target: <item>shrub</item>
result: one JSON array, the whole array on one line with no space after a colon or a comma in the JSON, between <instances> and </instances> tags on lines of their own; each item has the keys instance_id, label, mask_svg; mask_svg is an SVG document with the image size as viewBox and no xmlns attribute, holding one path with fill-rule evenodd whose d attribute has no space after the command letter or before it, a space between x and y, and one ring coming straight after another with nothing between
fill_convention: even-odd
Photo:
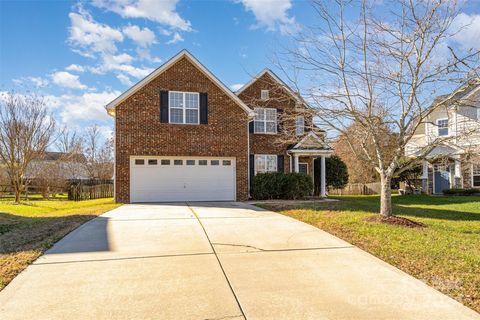
<instances>
[{"instance_id":1,"label":"shrub","mask_svg":"<svg viewBox=\"0 0 480 320\"><path fill-rule=\"evenodd\" d=\"M284 173L272 172L270 173L260 173L253 177L252 183L251 194L253 198L258 200L265 199L277 199L281 197L284 183L285 175Z\"/></svg>"},{"instance_id":2,"label":"shrub","mask_svg":"<svg viewBox=\"0 0 480 320\"><path fill-rule=\"evenodd\" d=\"M283 173L271 172L273 173L260 173L253 177L252 184L251 194L253 198L258 200L269 199L299 199L310 195L313 188L313 183L311 177L302 173L291 173L287 174Z\"/></svg>"},{"instance_id":3,"label":"shrub","mask_svg":"<svg viewBox=\"0 0 480 320\"><path fill-rule=\"evenodd\" d=\"M283 199L297 199L304 198L312 194L313 187L313 183L312 179L309 175L302 173L290 173L285 175L282 196Z\"/></svg>"},{"instance_id":4,"label":"shrub","mask_svg":"<svg viewBox=\"0 0 480 320\"><path fill-rule=\"evenodd\" d=\"M472 188L466 189L456 188L453 188L449 189L445 189L442 191L444 195L463 195L467 196L469 195L480 194L480 189Z\"/></svg>"}]
</instances>

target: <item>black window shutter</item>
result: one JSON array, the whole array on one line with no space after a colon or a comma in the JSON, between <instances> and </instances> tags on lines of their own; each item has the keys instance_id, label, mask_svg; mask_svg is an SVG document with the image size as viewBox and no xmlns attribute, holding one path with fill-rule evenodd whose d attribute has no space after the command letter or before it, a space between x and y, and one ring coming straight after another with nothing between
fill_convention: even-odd
<instances>
[{"instance_id":1,"label":"black window shutter","mask_svg":"<svg viewBox=\"0 0 480 320\"><path fill-rule=\"evenodd\" d=\"M304 132L308 132L312 130L313 126L313 119L309 119L312 121L308 121L310 120L306 118L308 117L304 117Z\"/></svg>"},{"instance_id":2,"label":"black window shutter","mask_svg":"<svg viewBox=\"0 0 480 320\"><path fill-rule=\"evenodd\" d=\"M249 159L249 170L250 184L250 188L251 188L254 175L255 175L255 158L254 154L250 154Z\"/></svg>"},{"instance_id":3,"label":"black window shutter","mask_svg":"<svg viewBox=\"0 0 480 320\"><path fill-rule=\"evenodd\" d=\"M284 172L284 155L277 155L277 172Z\"/></svg>"},{"instance_id":4,"label":"black window shutter","mask_svg":"<svg viewBox=\"0 0 480 320\"><path fill-rule=\"evenodd\" d=\"M253 120L249 122L249 133L254 133L254 122Z\"/></svg>"},{"instance_id":5,"label":"black window shutter","mask_svg":"<svg viewBox=\"0 0 480 320\"><path fill-rule=\"evenodd\" d=\"M200 93L200 124L208 124L208 93Z\"/></svg>"},{"instance_id":6,"label":"black window shutter","mask_svg":"<svg viewBox=\"0 0 480 320\"><path fill-rule=\"evenodd\" d=\"M169 101L168 95L168 91L160 91L160 122L163 123L168 123L169 121L169 109L168 105Z\"/></svg>"},{"instance_id":7,"label":"black window shutter","mask_svg":"<svg viewBox=\"0 0 480 320\"><path fill-rule=\"evenodd\" d=\"M282 131L282 123L283 119L282 115L283 113L283 109L276 109L277 111L277 133L283 132Z\"/></svg>"}]
</instances>

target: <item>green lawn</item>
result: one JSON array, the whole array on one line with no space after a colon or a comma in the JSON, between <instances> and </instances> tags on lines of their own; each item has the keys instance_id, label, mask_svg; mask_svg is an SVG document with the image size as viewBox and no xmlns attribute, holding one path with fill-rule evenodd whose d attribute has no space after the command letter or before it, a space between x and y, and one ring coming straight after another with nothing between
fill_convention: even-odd
<instances>
[{"instance_id":1,"label":"green lawn","mask_svg":"<svg viewBox=\"0 0 480 320\"><path fill-rule=\"evenodd\" d=\"M85 222L107 211L119 206L111 199L103 199L75 202L64 199L48 200L42 200L38 197L32 196L29 201L18 205L7 199L0 200L0 290L4 287L20 272L57 241L74 229Z\"/></svg>"},{"instance_id":2,"label":"green lawn","mask_svg":"<svg viewBox=\"0 0 480 320\"><path fill-rule=\"evenodd\" d=\"M363 249L416 277L475 310L480 312L480 197L393 196L394 214L426 224L426 228L409 228L374 222L366 222L365 218L379 211L379 198L375 196L343 196L338 198L339 202L290 205L262 205L262 206L279 212L323 229Z\"/></svg>"}]
</instances>

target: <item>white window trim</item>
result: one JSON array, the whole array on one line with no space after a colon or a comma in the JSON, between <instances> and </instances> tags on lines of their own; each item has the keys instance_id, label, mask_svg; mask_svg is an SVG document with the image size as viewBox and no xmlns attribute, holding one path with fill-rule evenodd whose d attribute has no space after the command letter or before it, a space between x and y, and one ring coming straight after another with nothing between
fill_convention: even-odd
<instances>
[{"instance_id":1,"label":"white window trim","mask_svg":"<svg viewBox=\"0 0 480 320\"><path fill-rule=\"evenodd\" d=\"M261 91L261 98L260 96L261 100L263 100L264 101L269 99L269 90L263 89ZM264 96L264 92L266 96L265 98Z\"/></svg>"},{"instance_id":2,"label":"white window trim","mask_svg":"<svg viewBox=\"0 0 480 320\"><path fill-rule=\"evenodd\" d=\"M178 124L195 125L199 125L200 117L200 100L199 93L197 92L172 91L171 91L169 91L168 101L169 119L169 123L172 124ZM175 107L171 107L170 102L171 101L170 97L170 93L178 93L182 94L182 108ZM183 111L183 122L181 123L176 122L172 122L171 117L171 109L182 109ZM197 108L186 107L186 94L192 94L197 95L197 98L198 104ZM186 110L197 110L197 121L194 123L187 123L186 120Z\"/></svg>"},{"instance_id":3,"label":"white window trim","mask_svg":"<svg viewBox=\"0 0 480 320\"><path fill-rule=\"evenodd\" d=\"M474 164L472 164L471 167L471 184L472 188L479 188L480 186L479 184L479 186L475 186L474 183L474 177L478 175L476 174L474 174Z\"/></svg>"},{"instance_id":4,"label":"white window trim","mask_svg":"<svg viewBox=\"0 0 480 320\"><path fill-rule=\"evenodd\" d=\"M278 170L278 159L277 155L271 154L255 154L254 157L254 161L255 175L258 173L277 172ZM275 161L275 167L273 171L269 171L265 170L259 171L256 164L257 162L257 157L264 157L265 165L266 168L267 166L267 157L274 157Z\"/></svg>"},{"instance_id":5,"label":"white window trim","mask_svg":"<svg viewBox=\"0 0 480 320\"><path fill-rule=\"evenodd\" d=\"M297 115L295 121L295 132L297 136L300 136L304 134L305 132L305 117L302 115ZM298 121L301 117L302 121L301 127L300 125L299 127ZM301 132L298 131L301 129Z\"/></svg>"},{"instance_id":6,"label":"white window trim","mask_svg":"<svg viewBox=\"0 0 480 320\"><path fill-rule=\"evenodd\" d=\"M309 164L306 162L299 162L299 166L302 165L306 165L307 169L307 174L310 174L309 169ZM300 173L300 170L299 171Z\"/></svg>"},{"instance_id":7,"label":"white window trim","mask_svg":"<svg viewBox=\"0 0 480 320\"><path fill-rule=\"evenodd\" d=\"M277 109L275 108L265 108L257 107L259 108L254 108L254 112L255 111L259 109L265 110L265 119L263 120L253 120L254 124L254 134L277 134L278 121L277 117L278 119ZM274 110L275 112L275 120L267 120L266 117L266 111L269 110ZM264 131L260 132L256 130L255 122L263 122L264 124ZM273 132L268 132L266 131L267 127L267 123L269 123L270 122L275 122L275 126L274 127L275 131Z\"/></svg>"},{"instance_id":8,"label":"white window trim","mask_svg":"<svg viewBox=\"0 0 480 320\"><path fill-rule=\"evenodd\" d=\"M437 132L436 131L437 136L440 136L447 137L451 135L450 124L449 118L440 118L436 120ZM447 126L448 134L446 135L440 135L439 132L440 128L439 123L441 121L445 121L443 120L447 120ZM441 127L444 128L446 127Z\"/></svg>"}]
</instances>

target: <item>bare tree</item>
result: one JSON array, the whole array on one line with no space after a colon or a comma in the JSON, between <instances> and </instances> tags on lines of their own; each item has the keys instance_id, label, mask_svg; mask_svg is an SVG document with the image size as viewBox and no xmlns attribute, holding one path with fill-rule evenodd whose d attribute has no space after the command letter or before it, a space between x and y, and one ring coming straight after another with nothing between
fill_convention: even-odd
<instances>
[{"instance_id":1,"label":"bare tree","mask_svg":"<svg viewBox=\"0 0 480 320\"><path fill-rule=\"evenodd\" d=\"M338 134L342 134L355 156L368 162L378 172L381 182L381 200L380 213L387 217L392 215L391 194L391 179L402 170L407 170L441 144L449 142L450 137L437 136L417 151L418 158L412 159L399 170L399 162L406 146L419 128L427 123L429 116L435 109L442 108L448 109L452 104L459 103L458 93L444 95L437 99L432 99L456 86L465 87L478 82L478 50L457 50L448 46L455 33L462 30L452 30L452 24L460 9L455 1L429 0L416 1L406 0L397 0L386 2L380 11L373 1L331 1L314 1L313 7L318 18L318 25L306 27L303 32L292 37L292 46L288 46L277 55L278 63L296 89L316 111L316 116ZM396 134L392 150L382 144L383 128L387 128ZM354 134L347 129L353 122L357 126Z\"/></svg>"},{"instance_id":2,"label":"bare tree","mask_svg":"<svg viewBox=\"0 0 480 320\"><path fill-rule=\"evenodd\" d=\"M70 130L66 125L59 131L55 144L57 150L62 154L56 162L58 162L57 166L62 170L65 182L69 179L77 179L84 178L85 174L85 170L84 165L86 160L83 154L85 139L74 130Z\"/></svg>"},{"instance_id":3,"label":"bare tree","mask_svg":"<svg viewBox=\"0 0 480 320\"><path fill-rule=\"evenodd\" d=\"M114 166L114 148L113 137L109 137L111 138L106 139L102 145L98 153L97 160L97 175L99 180L104 181L111 180L113 176Z\"/></svg>"},{"instance_id":4,"label":"bare tree","mask_svg":"<svg viewBox=\"0 0 480 320\"><path fill-rule=\"evenodd\" d=\"M74 130L70 130L67 126L63 126L60 130L57 138L55 142L56 149L60 152L70 155L81 154L84 141L82 137Z\"/></svg>"},{"instance_id":5,"label":"bare tree","mask_svg":"<svg viewBox=\"0 0 480 320\"><path fill-rule=\"evenodd\" d=\"M279 79L273 79L270 75L266 75L257 79L259 85L263 88L268 89L268 98L264 99L257 94L248 91L248 87L246 94L240 94L242 100L252 108L273 108L277 109L277 118L280 125L274 139L271 139L272 143L279 145L285 145L294 144L300 141L305 132L314 132L322 138L325 132L315 125L313 119L317 110L311 108L298 97L298 93L293 91ZM297 134L297 123L296 121L298 116L303 116L304 121L303 124L304 133ZM292 108L279 109L279 107L291 104Z\"/></svg>"},{"instance_id":6,"label":"bare tree","mask_svg":"<svg viewBox=\"0 0 480 320\"><path fill-rule=\"evenodd\" d=\"M362 136L363 130L356 128L359 126L355 123L351 123L345 130L348 134L348 138L346 134L340 134L333 143L335 153L346 163L349 174L349 183L366 183L377 182L379 179L379 174L368 158L362 156L361 147L364 137ZM389 153L385 152L388 158L391 159L395 145L396 135L387 128L383 128L381 136L379 135L382 140L382 145L390 151ZM372 141L367 141L364 146L370 151L368 152L373 153L375 147ZM357 150L352 153L352 148Z\"/></svg>"},{"instance_id":7,"label":"bare tree","mask_svg":"<svg viewBox=\"0 0 480 320\"><path fill-rule=\"evenodd\" d=\"M86 133L84 149L85 163L85 168L91 180L110 180L113 176L113 139L108 139L102 143L101 140L101 135L100 128L96 125L88 128Z\"/></svg>"},{"instance_id":8,"label":"bare tree","mask_svg":"<svg viewBox=\"0 0 480 320\"><path fill-rule=\"evenodd\" d=\"M42 195L43 198L48 200L51 196L55 197L56 193L57 193L65 189L66 181L65 171L63 167L63 161L59 158L60 159L50 160L37 158L29 165L27 170L28 174L34 181L35 186L36 186Z\"/></svg>"},{"instance_id":9,"label":"bare tree","mask_svg":"<svg viewBox=\"0 0 480 320\"><path fill-rule=\"evenodd\" d=\"M0 111L0 157L5 167L9 179L15 193L15 202L19 203L21 194L25 188L25 174L30 163L36 158L42 155L45 151L50 142L55 129L55 122L53 118L48 115L47 109L43 99L34 94L21 95L13 92L5 93L1 98Z\"/></svg>"}]
</instances>

